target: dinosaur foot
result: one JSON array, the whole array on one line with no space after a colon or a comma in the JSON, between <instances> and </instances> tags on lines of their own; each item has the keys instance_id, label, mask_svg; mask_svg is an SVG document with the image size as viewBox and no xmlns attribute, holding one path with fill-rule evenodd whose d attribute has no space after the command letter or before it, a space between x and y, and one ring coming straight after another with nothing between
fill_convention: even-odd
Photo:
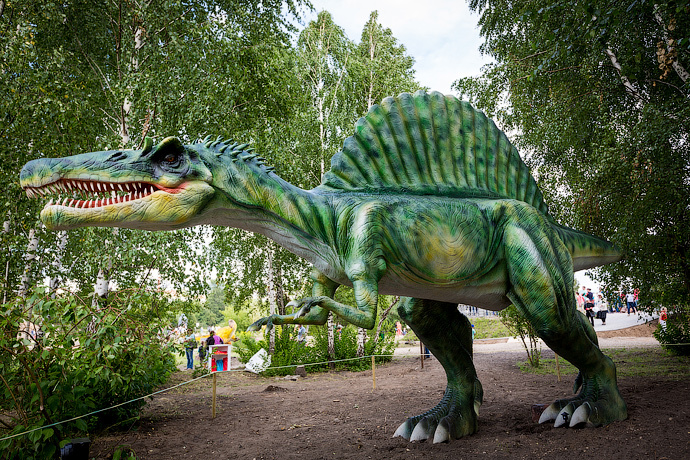
<instances>
[{"instance_id":1,"label":"dinosaur foot","mask_svg":"<svg viewBox=\"0 0 690 460\"><path fill-rule=\"evenodd\" d=\"M580 393L574 398L557 400L545 409L540 418L539 423L553 421L555 427L576 427L581 426L596 427L627 419L627 407L620 394L616 384L614 367L613 375L600 374L584 378L580 372L575 383L575 391L582 386Z\"/></svg>"},{"instance_id":2,"label":"dinosaur foot","mask_svg":"<svg viewBox=\"0 0 690 460\"><path fill-rule=\"evenodd\" d=\"M467 393L448 387L441 402L435 407L425 413L409 418L398 427L393 437L400 437L413 442L420 442L430 439L435 443L448 442L476 432L478 428L477 416L479 407L482 401L481 386L477 380L474 386L477 390L474 398L468 398Z\"/></svg>"}]
</instances>

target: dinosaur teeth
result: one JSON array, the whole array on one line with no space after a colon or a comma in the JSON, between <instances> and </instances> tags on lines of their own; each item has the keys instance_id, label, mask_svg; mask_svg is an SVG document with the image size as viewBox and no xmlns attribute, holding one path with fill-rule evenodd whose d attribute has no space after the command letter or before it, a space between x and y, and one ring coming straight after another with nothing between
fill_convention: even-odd
<instances>
[{"instance_id":1,"label":"dinosaur teeth","mask_svg":"<svg viewBox=\"0 0 690 460\"><path fill-rule=\"evenodd\" d=\"M117 186L120 191L123 191L123 189L122 185L118 183Z\"/></svg>"},{"instance_id":2,"label":"dinosaur teeth","mask_svg":"<svg viewBox=\"0 0 690 460\"><path fill-rule=\"evenodd\" d=\"M65 206L68 200L68 198L65 198L61 204L63 206Z\"/></svg>"},{"instance_id":3,"label":"dinosaur teeth","mask_svg":"<svg viewBox=\"0 0 690 460\"><path fill-rule=\"evenodd\" d=\"M73 207L75 200L74 199L70 200L70 201L68 205L69 207Z\"/></svg>"},{"instance_id":4,"label":"dinosaur teeth","mask_svg":"<svg viewBox=\"0 0 690 460\"><path fill-rule=\"evenodd\" d=\"M53 199L51 198L47 204L46 206L51 206L53 203Z\"/></svg>"}]
</instances>

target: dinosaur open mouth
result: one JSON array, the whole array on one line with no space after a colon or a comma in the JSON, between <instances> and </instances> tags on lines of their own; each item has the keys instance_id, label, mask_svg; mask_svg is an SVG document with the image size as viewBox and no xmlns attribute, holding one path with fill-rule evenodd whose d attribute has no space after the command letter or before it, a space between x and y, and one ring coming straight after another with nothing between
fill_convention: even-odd
<instances>
[{"instance_id":1,"label":"dinosaur open mouth","mask_svg":"<svg viewBox=\"0 0 690 460\"><path fill-rule=\"evenodd\" d=\"M116 204L124 203L145 198L157 191L162 190L173 193L175 189L169 189L149 183L139 182L129 182L119 183L66 179L62 178L54 182L38 187L24 187L28 197L33 198L48 197L49 201L45 206L58 205L77 209L96 208Z\"/></svg>"}]
</instances>

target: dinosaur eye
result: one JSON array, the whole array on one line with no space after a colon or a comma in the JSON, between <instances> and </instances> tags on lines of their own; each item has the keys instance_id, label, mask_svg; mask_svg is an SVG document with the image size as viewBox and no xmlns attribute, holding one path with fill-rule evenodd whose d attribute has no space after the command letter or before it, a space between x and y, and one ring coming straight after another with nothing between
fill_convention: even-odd
<instances>
[{"instance_id":1,"label":"dinosaur eye","mask_svg":"<svg viewBox=\"0 0 690 460\"><path fill-rule=\"evenodd\" d=\"M163 161L169 164L172 164L178 161L178 156L174 154L170 153L171 154L167 154L163 159Z\"/></svg>"}]
</instances>

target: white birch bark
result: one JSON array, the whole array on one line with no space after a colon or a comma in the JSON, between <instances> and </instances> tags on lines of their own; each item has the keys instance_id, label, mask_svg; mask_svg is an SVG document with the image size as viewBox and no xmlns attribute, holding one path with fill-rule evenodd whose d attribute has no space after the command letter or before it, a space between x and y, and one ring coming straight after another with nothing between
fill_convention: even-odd
<instances>
[{"instance_id":1,"label":"white birch bark","mask_svg":"<svg viewBox=\"0 0 690 460\"><path fill-rule=\"evenodd\" d=\"M34 262L36 259L36 250L38 246L38 238L34 229L29 230L27 249L24 258L25 262L24 269L20 281L20 285L18 291L18 296L21 298L26 298L32 281L32 271ZM32 332L36 333L36 327L33 321L33 308L29 307L26 312L26 316L24 322L20 325L19 330L20 337L25 336L25 338L30 339Z\"/></svg>"},{"instance_id":2,"label":"white birch bark","mask_svg":"<svg viewBox=\"0 0 690 460\"><path fill-rule=\"evenodd\" d=\"M269 247L267 260L268 262L268 287L269 309L269 314L273 316L276 312L276 288L274 268L274 252L272 247ZM275 352L275 327L272 327L269 333L269 348L268 352L270 356Z\"/></svg>"},{"instance_id":3,"label":"white birch bark","mask_svg":"<svg viewBox=\"0 0 690 460\"><path fill-rule=\"evenodd\" d=\"M52 264L56 273L49 279L49 289L53 298L59 286L62 278L62 274L64 271L64 267L62 263L62 260L68 240L68 235L66 231L60 231L58 234L57 250Z\"/></svg>"},{"instance_id":4,"label":"white birch bark","mask_svg":"<svg viewBox=\"0 0 690 460\"><path fill-rule=\"evenodd\" d=\"M35 259L36 261L36 251L38 244L38 239L34 229L29 230L27 249L24 258L25 262L24 269L21 278L18 293L19 297L26 298L31 282L31 273Z\"/></svg>"},{"instance_id":5,"label":"white birch bark","mask_svg":"<svg viewBox=\"0 0 690 460\"><path fill-rule=\"evenodd\" d=\"M639 101L643 103L646 103L646 98L642 96L625 75L623 75L621 66L617 59L616 55L610 48L606 48L605 52L609 58L614 68L618 72L620 80L628 92L633 96Z\"/></svg>"},{"instance_id":6,"label":"white birch bark","mask_svg":"<svg viewBox=\"0 0 690 460\"><path fill-rule=\"evenodd\" d=\"M674 43L670 38L667 32L667 28L660 13L659 6L655 4L654 7L654 15L657 22L661 28L665 43L666 43L667 53L670 54L675 50ZM690 74L682 65L677 59L673 59L672 63L672 67L676 73L681 79L685 83L690 75Z\"/></svg>"}]
</instances>

